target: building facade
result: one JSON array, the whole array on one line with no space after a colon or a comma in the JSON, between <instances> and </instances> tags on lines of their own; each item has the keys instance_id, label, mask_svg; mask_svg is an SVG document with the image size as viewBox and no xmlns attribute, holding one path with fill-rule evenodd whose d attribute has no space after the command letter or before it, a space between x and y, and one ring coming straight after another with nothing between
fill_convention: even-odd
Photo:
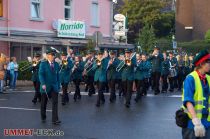
<instances>
[{"instance_id":1,"label":"building facade","mask_svg":"<svg viewBox=\"0 0 210 139\"><path fill-rule=\"evenodd\" d=\"M190 41L195 40L204 39L205 34L210 28L210 0L176 0L176 39L179 41Z\"/></svg>"},{"instance_id":2,"label":"building facade","mask_svg":"<svg viewBox=\"0 0 210 139\"><path fill-rule=\"evenodd\" d=\"M7 54L5 55L16 56L19 60L25 59L29 56L33 56L34 53L39 52L44 53L47 48L52 46L58 50L62 50L71 47L78 48L83 47L87 44L89 39L96 39L100 46L101 47L108 45L116 45L112 43L112 19L113 15L112 8L112 0L20 0L0 0L0 52ZM77 28L77 25L82 28ZM81 37L81 31L83 32Z\"/></svg>"}]
</instances>

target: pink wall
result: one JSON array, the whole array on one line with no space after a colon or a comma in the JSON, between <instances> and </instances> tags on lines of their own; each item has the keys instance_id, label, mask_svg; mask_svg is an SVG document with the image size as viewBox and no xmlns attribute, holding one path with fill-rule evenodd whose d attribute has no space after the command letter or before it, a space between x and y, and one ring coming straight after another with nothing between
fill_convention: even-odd
<instances>
[{"instance_id":1,"label":"pink wall","mask_svg":"<svg viewBox=\"0 0 210 139\"><path fill-rule=\"evenodd\" d=\"M74 20L80 20L85 21L88 27L87 33L93 34L95 31L99 31L104 35L110 35L110 4L110 0L98 0L99 6L99 12L100 10L99 19L100 17L99 24L99 28L98 28L91 26L91 5L93 0L75 0L73 4L74 4L74 7L78 7L79 4L79 8L74 8ZM82 3L84 4L81 4ZM90 6L87 6L88 5Z\"/></svg>"},{"instance_id":2,"label":"pink wall","mask_svg":"<svg viewBox=\"0 0 210 139\"><path fill-rule=\"evenodd\" d=\"M64 19L64 0L42 0L43 2L43 21L31 21L30 18L30 0L18 0L4 0L4 10L8 9L7 8L6 1L10 1L9 7L10 15L10 27L14 28L30 30L53 31L52 28L52 24L53 20L60 19ZM99 15L100 19L100 24L99 28L94 27L90 26L91 24L91 4L93 0L73 0L73 19L71 20L76 20L85 21L88 27L87 30L87 35L92 34L96 31L100 31L104 35L110 35L110 0L98 0L100 13ZM6 21L0 20L0 27L7 27ZM5 10L5 14L7 13Z\"/></svg>"},{"instance_id":3,"label":"pink wall","mask_svg":"<svg viewBox=\"0 0 210 139\"><path fill-rule=\"evenodd\" d=\"M9 54L8 43L6 42L0 42L0 53L3 53L8 56Z\"/></svg>"}]
</instances>

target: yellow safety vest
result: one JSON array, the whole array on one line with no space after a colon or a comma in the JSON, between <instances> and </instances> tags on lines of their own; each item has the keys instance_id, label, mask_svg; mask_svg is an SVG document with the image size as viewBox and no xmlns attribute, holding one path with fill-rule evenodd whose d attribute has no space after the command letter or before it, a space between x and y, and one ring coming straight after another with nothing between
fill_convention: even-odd
<instances>
[{"instance_id":1,"label":"yellow safety vest","mask_svg":"<svg viewBox=\"0 0 210 139\"><path fill-rule=\"evenodd\" d=\"M205 109L205 106L203 104L203 100L207 99L203 96L203 90L202 86L201 81L197 72L195 71L193 71L193 72L188 75L190 75L194 78L195 84L195 91L194 98L195 104L194 108L196 112L197 116L197 118L202 119L202 111L204 107ZM209 95L208 104L208 112L209 112L207 120L208 121L210 122L210 97ZM210 88L210 76L208 75L206 75L207 83L208 81L208 85ZM184 106L182 106L186 111L187 112L189 117L190 117L191 120L192 118L192 116L191 115ZM184 88L183 90L182 97L182 101L184 101Z\"/></svg>"}]
</instances>

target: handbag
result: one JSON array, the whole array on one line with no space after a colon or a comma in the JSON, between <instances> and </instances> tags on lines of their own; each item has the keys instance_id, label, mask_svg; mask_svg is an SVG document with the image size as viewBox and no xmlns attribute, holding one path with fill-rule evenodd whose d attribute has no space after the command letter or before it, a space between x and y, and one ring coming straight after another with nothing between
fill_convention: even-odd
<instances>
[{"instance_id":1,"label":"handbag","mask_svg":"<svg viewBox=\"0 0 210 139\"><path fill-rule=\"evenodd\" d=\"M0 71L0 80L4 80L4 74L5 72L4 71Z\"/></svg>"},{"instance_id":2,"label":"handbag","mask_svg":"<svg viewBox=\"0 0 210 139\"><path fill-rule=\"evenodd\" d=\"M184 110L182 107L181 109L177 110L175 114L176 125L182 128L187 128L188 124L188 122L190 119L188 115Z\"/></svg>"}]
</instances>

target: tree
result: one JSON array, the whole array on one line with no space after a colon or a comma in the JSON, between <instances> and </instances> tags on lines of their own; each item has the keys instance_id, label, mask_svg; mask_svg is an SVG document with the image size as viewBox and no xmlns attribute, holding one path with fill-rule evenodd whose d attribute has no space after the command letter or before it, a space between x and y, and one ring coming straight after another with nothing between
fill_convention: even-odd
<instances>
[{"instance_id":1,"label":"tree","mask_svg":"<svg viewBox=\"0 0 210 139\"><path fill-rule=\"evenodd\" d=\"M156 44L156 39L154 31L154 28L153 27L148 25L147 23L143 28L139 34L139 36L137 40L138 44L140 45L144 52L149 52Z\"/></svg>"},{"instance_id":2,"label":"tree","mask_svg":"<svg viewBox=\"0 0 210 139\"><path fill-rule=\"evenodd\" d=\"M163 37L161 36L169 35L173 30L170 29L174 26L174 21L175 15L174 17L172 13L168 14L164 10L164 9L168 4L169 1L167 0L123 0L124 2L124 4L119 10L122 14L127 15L128 21L128 29L129 27L128 35L128 39L129 43L133 43L135 42L135 38L138 38L139 30L141 29L147 24L154 27L155 33L158 37ZM164 32L160 31L163 30ZM164 23L161 22L163 21Z\"/></svg>"},{"instance_id":3,"label":"tree","mask_svg":"<svg viewBox=\"0 0 210 139\"><path fill-rule=\"evenodd\" d=\"M205 41L208 43L210 43L210 29L206 32L205 37Z\"/></svg>"}]
</instances>

